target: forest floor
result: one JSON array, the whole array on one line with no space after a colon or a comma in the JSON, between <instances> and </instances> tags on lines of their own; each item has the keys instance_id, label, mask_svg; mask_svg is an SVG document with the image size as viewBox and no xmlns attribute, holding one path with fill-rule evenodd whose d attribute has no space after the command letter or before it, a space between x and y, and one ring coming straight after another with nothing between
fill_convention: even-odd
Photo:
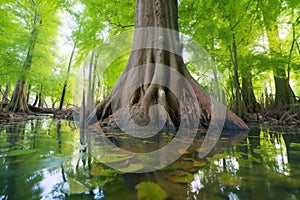
<instances>
[{"instance_id":1,"label":"forest floor","mask_svg":"<svg viewBox=\"0 0 300 200\"><path fill-rule=\"evenodd\" d=\"M243 120L247 123L265 123L271 125L285 125L296 126L300 126L300 113L296 112L286 111L264 111L264 112L248 114L244 118Z\"/></svg>"},{"instance_id":2,"label":"forest floor","mask_svg":"<svg viewBox=\"0 0 300 200\"><path fill-rule=\"evenodd\" d=\"M58 110L60 109L42 108L30 107L31 112L18 112L4 111L0 111L0 121L20 120L25 120L34 116L48 116L58 119L73 120L73 109L66 109Z\"/></svg>"},{"instance_id":3,"label":"forest floor","mask_svg":"<svg viewBox=\"0 0 300 200\"><path fill-rule=\"evenodd\" d=\"M292 113L288 112L277 113L273 113L267 112L263 113L247 114L245 118L243 119L250 127L254 127L260 125L260 124L265 125L276 127L288 127L292 128L300 129L300 114L298 113L290 114ZM75 119L74 114L79 113L74 111L76 110L71 108L59 110L60 109L30 107L31 112L27 113L21 112L23 113L18 113L6 111L0 111L0 121L21 120L26 120L35 116L49 116L56 119L73 120ZM117 128L114 120L112 116L111 116L106 119L102 121L97 123L99 125L103 128L113 129Z\"/></svg>"}]
</instances>

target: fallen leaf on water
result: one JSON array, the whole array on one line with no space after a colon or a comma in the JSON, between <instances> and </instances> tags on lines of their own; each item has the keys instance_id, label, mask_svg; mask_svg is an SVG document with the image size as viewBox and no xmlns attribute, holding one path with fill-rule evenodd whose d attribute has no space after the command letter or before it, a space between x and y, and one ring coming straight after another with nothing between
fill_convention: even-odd
<instances>
[{"instance_id":1,"label":"fallen leaf on water","mask_svg":"<svg viewBox=\"0 0 300 200\"><path fill-rule=\"evenodd\" d=\"M139 200L162 200L167 199L168 195L167 194L158 184L150 182L141 182L135 187L137 191L137 196Z\"/></svg>"},{"instance_id":2,"label":"fallen leaf on water","mask_svg":"<svg viewBox=\"0 0 300 200\"><path fill-rule=\"evenodd\" d=\"M189 154L189 152L185 149L179 149L178 152L183 155L185 154Z\"/></svg>"}]
</instances>

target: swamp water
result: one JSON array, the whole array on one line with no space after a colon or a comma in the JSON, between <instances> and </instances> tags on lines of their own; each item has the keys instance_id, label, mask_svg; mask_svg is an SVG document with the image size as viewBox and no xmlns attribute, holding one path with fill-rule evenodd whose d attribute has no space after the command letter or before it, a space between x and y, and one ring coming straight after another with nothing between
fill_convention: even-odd
<instances>
[{"instance_id":1,"label":"swamp water","mask_svg":"<svg viewBox=\"0 0 300 200\"><path fill-rule=\"evenodd\" d=\"M253 128L248 134L226 133L222 134L217 144L209 156L202 160L198 159L198 153L205 134L198 134L190 148L186 151L179 149L183 155L176 161L161 170L145 173L126 173L112 169L103 164L90 153L90 145L83 149L80 143L80 132L72 122L66 121L58 121L46 118L42 118L19 122L0 123L0 200L63 199L110 199L115 200L122 199L180 199L198 199L215 200L222 199L237 200L251 199L260 200L270 199L293 200L300 199L300 131L271 131L268 127ZM107 133L106 137L128 150L137 151L142 148L145 152L152 151L166 145L173 137L169 134L161 134L157 139L136 141L125 133ZM126 171L143 169L144 165L128 163L128 157L114 154L113 151L108 153L102 158L107 162L115 162L127 169Z\"/></svg>"}]
</instances>

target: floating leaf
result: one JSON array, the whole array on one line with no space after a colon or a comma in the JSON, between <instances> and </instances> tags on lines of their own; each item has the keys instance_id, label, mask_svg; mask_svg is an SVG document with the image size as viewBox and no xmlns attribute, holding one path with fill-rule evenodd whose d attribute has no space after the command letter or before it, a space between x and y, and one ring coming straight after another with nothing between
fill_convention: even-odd
<instances>
[{"instance_id":1,"label":"floating leaf","mask_svg":"<svg viewBox=\"0 0 300 200\"><path fill-rule=\"evenodd\" d=\"M165 171L174 170L177 168L173 165L169 165L165 167L159 170Z\"/></svg>"},{"instance_id":2,"label":"floating leaf","mask_svg":"<svg viewBox=\"0 0 300 200\"><path fill-rule=\"evenodd\" d=\"M129 139L129 136L119 136L119 139Z\"/></svg>"},{"instance_id":3,"label":"floating leaf","mask_svg":"<svg viewBox=\"0 0 300 200\"><path fill-rule=\"evenodd\" d=\"M150 144L155 143L153 141L145 140L143 140L142 143L146 144Z\"/></svg>"},{"instance_id":4,"label":"floating leaf","mask_svg":"<svg viewBox=\"0 0 300 200\"><path fill-rule=\"evenodd\" d=\"M148 155L146 155L140 154L142 155L138 155L139 160L143 162L142 163L146 164L153 163L158 160L157 159L157 158L152 157Z\"/></svg>"},{"instance_id":5,"label":"floating leaf","mask_svg":"<svg viewBox=\"0 0 300 200\"><path fill-rule=\"evenodd\" d=\"M290 147L299 148L300 148L300 143L292 143L291 142Z\"/></svg>"},{"instance_id":6,"label":"floating leaf","mask_svg":"<svg viewBox=\"0 0 300 200\"><path fill-rule=\"evenodd\" d=\"M14 150L9 152L5 155L9 157L10 156L19 156L31 154L37 152L37 150Z\"/></svg>"},{"instance_id":7,"label":"floating leaf","mask_svg":"<svg viewBox=\"0 0 300 200\"><path fill-rule=\"evenodd\" d=\"M194 158L187 157L185 158L180 158L184 161L194 161Z\"/></svg>"},{"instance_id":8,"label":"floating leaf","mask_svg":"<svg viewBox=\"0 0 300 200\"><path fill-rule=\"evenodd\" d=\"M216 154L212 157L207 157L206 160L210 161L208 162L213 162L217 160L225 158L227 156L224 154Z\"/></svg>"},{"instance_id":9,"label":"floating leaf","mask_svg":"<svg viewBox=\"0 0 300 200\"><path fill-rule=\"evenodd\" d=\"M174 172L173 172L169 175L168 176L169 179L174 182L179 183L189 183L194 180L194 176L191 174L187 172L183 171L176 171Z\"/></svg>"},{"instance_id":10,"label":"floating leaf","mask_svg":"<svg viewBox=\"0 0 300 200\"><path fill-rule=\"evenodd\" d=\"M224 154L215 154L213 157L215 160L222 159L226 157L226 155Z\"/></svg>"},{"instance_id":11,"label":"floating leaf","mask_svg":"<svg viewBox=\"0 0 300 200\"><path fill-rule=\"evenodd\" d=\"M92 175L97 176L101 176L110 177L114 175L117 171L113 169L107 168L104 167L100 165L95 163L95 164L92 165L91 174Z\"/></svg>"},{"instance_id":12,"label":"floating leaf","mask_svg":"<svg viewBox=\"0 0 300 200\"><path fill-rule=\"evenodd\" d=\"M220 182L225 186L234 186L241 185L241 179L240 181L239 177L233 176L226 173L222 173L219 177Z\"/></svg>"},{"instance_id":13,"label":"floating leaf","mask_svg":"<svg viewBox=\"0 0 300 200\"><path fill-rule=\"evenodd\" d=\"M206 165L206 162L202 161L194 161L193 166L196 167L202 167Z\"/></svg>"},{"instance_id":14,"label":"floating leaf","mask_svg":"<svg viewBox=\"0 0 300 200\"><path fill-rule=\"evenodd\" d=\"M77 180L72 178L69 178L69 183L70 193L73 194L81 194L87 192L85 191L89 191L89 189Z\"/></svg>"},{"instance_id":15,"label":"floating leaf","mask_svg":"<svg viewBox=\"0 0 300 200\"><path fill-rule=\"evenodd\" d=\"M106 154L105 156L97 157L97 160L104 163L112 163L117 162L124 161L132 157L131 155L129 156L126 154Z\"/></svg>"},{"instance_id":16,"label":"floating leaf","mask_svg":"<svg viewBox=\"0 0 300 200\"><path fill-rule=\"evenodd\" d=\"M236 146L238 146L243 147L249 145L245 143L233 142L232 144Z\"/></svg>"},{"instance_id":17,"label":"floating leaf","mask_svg":"<svg viewBox=\"0 0 300 200\"><path fill-rule=\"evenodd\" d=\"M207 157L206 160L212 163L216 160L215 159L211 157Z\"/></svg>"},{"instance_id":18,"label":"floating leaf","mask_svg":"<svg viewBox=\"0 0 300 200\"><path fill-rule=\"evenodd\" d=\"M190 153L185 149L179 149L178 151L181 155L188 154Z\"/></svg>"},{"instance_id":19,"label":"floating leaf","mask_svg":"<svg viewBox=\"0 0 300 200\"><path fill-rule=\"evenodd\" d=\"M134 164L130 164L126 167L122 168L118 168L119 171L120 169L120 171L128 173L129 172L134 172L140 170L144 168L144 165L142 164L136 163L132 163Z\"/></svg>"},{"instance_id":20,"label":"floating leaf","mask_svg":"<svg viewBox=\"0 0 300 200\"><path fill-rule=\"evenodd\" d=\"M150 182L141 182L136 186L137 192L137 196L139 200L163 200L167 198L168 196L166 192L157 184Z\"/></svg>"}]
</instances>

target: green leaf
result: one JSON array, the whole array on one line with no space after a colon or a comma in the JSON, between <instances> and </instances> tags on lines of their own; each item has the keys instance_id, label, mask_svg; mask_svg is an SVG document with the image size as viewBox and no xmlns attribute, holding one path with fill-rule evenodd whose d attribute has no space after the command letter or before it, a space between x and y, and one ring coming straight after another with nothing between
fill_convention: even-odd
<instances>
[{"instance_id":1,"label":"green leaf","mask_svg":"<svg viewBox=\"0 0 300 200\"><path fill-rule=\"evenodd\" d=\"M129 156L126 154L106 154L106 155L101 157L97 157L98 161L102 162L103 163L112 163L117 162L124 161L132 157L131 155Z\"/></svg>"},{"instance_id":2,"label":"green leaf","mask_svg":"<svg viewBox=\"0 0 300 200\"><path fill-rule=\"evenodd\" d=\"M163 200L167 198L168 196L166 192L157 184L150 182L141 182L136 186L137 192L137 196L139 200Z\"/></svg>"},{"instance_id":3,"label":"green leaf","mask_svg":"<svg viewBox=\"0 0 300 200\"><path fill-rule=\"evenodd\" d=\"M217 160L225 158L227 156L224 154L217 154L213 155L213 157L207 157L206 160L210 161L208 162L213 162Z\"/></svg>"},{"instance_id":4,"label":"green leaf","mask_svg":"<svg viewBox=\"0 0 300 200\"><path fill-rule=\"evenodd\" d=\"M95 163L92 166L91 173L92 175L97 176L101 176L110 177L114 175L117 171L113 169L103 167L102 165Z\"/></svg>"},{"instance_id":5,"label":"green leaf","mask_svg":"<svg viewBox=\"0 0 300 200\"><path fill-rule=\"evenodd\" d=\"M191 174L187 172L183 171L175 171L168 175L168 178L172 181L178 183L189 183L194 180L194 176Z\"/></svg>"},{"instance_id":6,"label":"green leaf","mask_svg":"<svg viewBox=\"0 0 300 200\"><path fill-rule=\"evenodd\" d=\"M123 172L129 173L130 172L134 172L140 170L144 168L144 165L143 164L135 163L134 164L130 164L126 167L122 168L119 168L117 169Z\"/></svg>"},{"instance_id":7,"label":"green leaf","mask_svg":"<svg viewBox=\"0 0 300 200\"><path fill-rule=\"evenodd\" d=\"M69 178L70 193L73 194L81 194L89 190L87 187L86 187L81 183L77 180L72 178Z\"/></svg>"},{"instance_id":8,"label":"green leaf","mask_svg":"<svg viewBox=\"0 0 300 200\"><path fill-rule=\"evenodd\" d=\"M300 148L300 143L292 143L291 142L290 147L299 148Z\"/></svg>"}]
</instances>

